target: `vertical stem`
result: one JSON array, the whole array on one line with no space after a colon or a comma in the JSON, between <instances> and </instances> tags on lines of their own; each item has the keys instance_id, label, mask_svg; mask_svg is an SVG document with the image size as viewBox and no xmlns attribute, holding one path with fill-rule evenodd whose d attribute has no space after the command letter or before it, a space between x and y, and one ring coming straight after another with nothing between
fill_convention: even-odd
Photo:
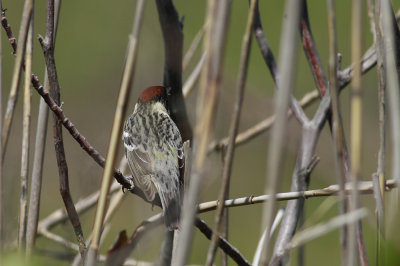
<instances>
[{"instance_id":1,"label":"vertical stem","mask_svg":"<svg viewBox=\"0 0 400 266\"><path fill-rule=\"evenodd\" d=\"M192 241L193 233L193 228L196 212L196 207L201 189L204 175L205 163L212 130L214 126L214 121L222 70L224 51L230 11L231 0L224 0L220 1L210 0L208 2L206 22L207 27L204 39L205 49L207 53L206 61L200 82L200 95L197 102L197 124L195 128L194 143L194 150L193 167L191 173L189 187L185 192L181 224L181 231L180 238L177 249L176 265L186 265Z\"/></svg>"},{"instance_id":2,"label":"vertical stem","mask_svg":"<svg viewBox=\"0 0 400 266\"><path fill-rule=\"evenodd\" d=\"M399 75L396 68L396 59L400 56L397 49L394 49L396 45L394 33L394 28L391 3L389 0L380 0L382 11L380 18L383 27L385 50L385 69L389 109L390 126L392 154L391 171L392 178L398 183L400 180L400 139L398 135L400 131L400 106L399 83ZM394 218L398 213L398 201L399 195L398 190L394 190L391 194L388 204L389 210L387 212L389 216L388 218L389 226L386 231L388 232L394 232Z\"/></svg>"},{"instance_id":3,"label":"vertical stem","mask_svg":"<svg viewBox=\"0 0 400 266\"><path fill-rule=\"evenodd\" d=\"M28 182L29 164L29 155L30 145L29 141L30 133L31 100L31 94L30 90L32 67L33 38L33 13L30 19L29 29L27 39L25 58L26 63L25 66L24 94L23 128L22 145L21 172L21 185L20 208L19 220L18 229L18 245L20 250L25 248L26 242L27 211Z\"/></svg>"},{"instance_id":4,"label":"vertical stem","mask_svg":"<svg viewBox=\"0 0 400 266\"><path fill-rule=\"evenodd\" d=\"M234 104L234 108L229 133L229 140L227 149L224 160L224 166L222 176L222 181L218 199L220 204L217 207L215 218L215 227L208 252L207 257L206 265L211 266L214 262L217 246L217 242L221 234L223 221L222 216L224 212L224 203L227 198L234 155L235 141L238 130L244 95L244 91L247 74L251 43L252 30L255 14L255 8L258 1L256 0L251 0L250 8L248 13L248 17L246 31L243 37L241 59L238 79L236 91L236 101Z\"/></svg>"},{"instance_id":5,"label":"vertical stem","mask_svg":"<svg viewBox=\"0 0 400 266\"><path fill-rule=\"evenodd\" d=\"M26 253L30 255L34 246L37 232L38 219L39 215L42 178L42 173L47 132L48 118L49 108L45 102L41 97L40 102L36 134L35 149L33 161L32 179L31 184L29 204L29 210L27 224L27 234L26 238L27 246ZM56 0L55 5L55 30L57 30L58 18L60 7L60 0ZM44 89L49 91L49 82L47 72L45 68Z\"/></svg>"},{"instance_id":6,"label":"vertical stem","mask_svg":"<svg viewBox=\"0 0 400 266\"><path fill-rule=\"evenodd\" d=\"M36 237L39 213L40 205L40 201L42 178L42 174L47 131L48 120L48 116L49 108L42 98L40 101L38 118L36 134L35 149L33 162L32 179L31 187L30 191L29 210L28 216L27 235L27 254L30 255L35 242ZM45 89L48 90L48 86L47 70L45 73Z\"/></svg>"},{"instance_id":7,"label":"vertical stem","mask_svg":"<svg viewBox=\"0 0 400 266\"><path fill-rule=\"evenodd\" d=\"M340 109L339 92L337 78L338 65L337 58L336 27L335 8L333 0L328 0L328 22L329 44L329 48L330 52L329 57L329 78L332 112L332 132L334 144L335 160L336 171L338 172L340 189L339 196L339 210L342 215L346 212L346 196L344 190L344 185L346 181L346 172L345 167L341 160L345 151L345 146L343 132L344 132ZM341 228L341 239L340 239L342 251L342 264L346 263L346 248L347 244L346 237L347 227L346 225Z\"/></svg>"},{"instance_id":8,"label":"vertical stem","mask_svg":"<svg viewBox=\"0 0 400 266\"><path fill-rule=\"evenodd\" d=\"M104 169L101 187L101 191L96 211L93 229L93 237L87 257L87 265L96 265L97 254L99 247L100 238L105 214L108 194L114 170L115 161L118 150L120 137L122 129L122 124L126 111L127 103L129 98L130 90L133 79L135 68L138 49L138 44L141 27L143 19L145 0L141 0L137 2L135 17L132 32L130 36L126 61L115 113L105 167Z\"/></svg>"},{"instance_id":9,"label":"vertical stem","mask_svg":"<svg viewBox=\"0 0 400 266\"><path fill-rule=\"evenodd\" d=\"M0 257L2 253L3 244L3 192L3 161L0 157ZM3 102L2 104L3 96L2 98L3 90L3 55L2 38L0 33L0 139L2 139L1 134L2 136L3 120ZM2 5L2 0L0 0L0 21L2 21L3 12ZM3 152L2 145L0 145L0 155L1 156Z\"/></svg>"},{"instance_id":10,"label":"vertical stem","mask_svg":"<svg viewBox=\"0 0 400 266\"><path fill-rule=\"evenodd\" d=\"M357 184L361 177L361 164L362 142L362 112L361 77L361 63L360 63L362 56L361 49L362 51L362 0L352 0L352 23L351 46L351 51L353 67L353 75L351 85L351 107L350 130L350 138L351 178L353 187L357 188ZM348 237L348 252L347 265L354 265L355 263L357 234L359 225L358 221L349 224ZM349 212L355 211L359 203L359 192L355 188L351 194L351 198L349 206Z\"/></svg>"},{"instance_id":11,"label":"vertical stem","mask_svg":"<svg viewBox=\"0 0 400 266\"><path fill-rule=\"evenodd\" d=\"M18 95L20 78L23 66L23 61L25 52L27 36L28 34L29 22L32 14L33 6L33 0L26 0L25 3L22 17L20 29L18 38L20 43L17 48L16 60L14 66L13 74L11 84L10 92L2 130L2 156L1 160L4 160L6 148L8 140L10 130L15 108Z\"/></svg>"},{"instance_id":12,"label":"vertical stem","mask_svg":"<svg viewBox=\"0 0 400 266\"><path fill-rule=\"evenodd\" d=\"M373 183L376 184L380 191L375 195L376 201L377 227L376 235L377 239L376 252L376 265L382 265L383 259L382 254L385 228L384 223L384 204L385 182L385 155L386 123L385 119L386 113L385 103L386 93L386 87L384 58L385 56L384 41L382 29L382 24L380 19L381 11L381 1L375 1L375 13L372 0L368 0L368 4L369 14L371 23L371 27L374 35L374 44L377 57L377 68L379 91L378 107L379 109L379 146L377 168L377 173L372 175ZM379 182L374 182L375 177ZM378 190L374 189L374 193Z\"/></svg>"},{"instance_id":13,"label":"vertical stem","mask_svg":"<svg viewBox=\"0 0 400 266\"><path fill-rule=\"evenodd\" d=\"M269 141L265 193L271 195L272 199L264 205L262 219L262 229L266 228L266 235L268 236L270 231L276 206L276 192L278 191L279 183L278 178L280 173L283 151L287 121L287 113L289 105L290 96L294 82L294 78L297 53L297 32L300 16L302 1L294 0L286 0L286 9L287 19L283 24L282 35L280 45L279 68L278 72L280 76L278 80L278 86L279 90L275 93L275 105L276 121L272 129L271 136ZM266 265L267 263L270 242L268 238L261 260L261 265Z\"/></svg>"}]
</instances>

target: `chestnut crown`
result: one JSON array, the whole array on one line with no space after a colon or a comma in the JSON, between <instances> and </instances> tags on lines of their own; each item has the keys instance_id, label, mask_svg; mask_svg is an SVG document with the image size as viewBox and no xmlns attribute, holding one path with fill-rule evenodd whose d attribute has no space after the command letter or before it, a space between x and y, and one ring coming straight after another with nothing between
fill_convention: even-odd
<instances>
[{"instance_id":1,"label":"chestnut crown","mask_svg":"<svg viewBox=\"0 0 400 266\"><path fill-rule=\"evenodd\" d=\"M153 87L149 87L142 91L142 92L139 97L139 102L144 103L159 101L166 103L167 99L167 96L171 95L170 94L171 88L167 87L168 88L161 86L151 86Z\"/></svg>"}]
</instances>

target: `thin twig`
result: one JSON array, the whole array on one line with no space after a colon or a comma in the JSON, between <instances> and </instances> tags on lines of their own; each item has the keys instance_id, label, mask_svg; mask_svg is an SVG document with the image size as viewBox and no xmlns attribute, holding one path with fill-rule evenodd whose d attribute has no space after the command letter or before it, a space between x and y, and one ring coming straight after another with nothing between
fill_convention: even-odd
<instances>
[{"instance_id":1,"label":"thin twig","mask_svg":"<svg viewBox=\"0 0 400 266\"><path fill-rule=\"evenodd\" d=\"M280 166L282 160L284 139L287 123L287 113L292 89L294 82L294 76L295 62L297 57L296 32L300 17L301 1L293 0L286 1L287 20L283 24L282 35L280 45L280 52L279 75L281 75L278 81L278 90L275 97L275 105L276 121L272 129L271 136L269 141L266 179L265 188L266 194L275 195L279 185L278 177L281 169ZM266 228L268 236L271 227L276 206L275 198L264 205L262 219L263 228ZM267 241L265 247L261 260L261 265L266 265L268 254L270 241Z\"/></svg>"},{"instance_id":2,"label":"thin twig","mask_svg":"<svg viewBox=\"0 0 400 266\"><path fill-rule=\"evenodd\" d=\"M28 203L27 199L28 195L28 185L29 163L30 139L31 117L31 103L30 78L32 70L33 36L33 13L30 21L26 47L25 58L26 64L25 69L24 92L24 100L23 123L22 149L21 156L21 186L20 207L20 211L18 227L18 241L20 249L25 248L26 244L27 219Z\"/></svg>"},{"instance_id":3,"label":"thin twig","mask_svg":"<svg viewBox=\"0 0 400 266\"><path fill-rule=\"evenodd\" d=\"M185 99L187 99L194 86L194 85L200 76L201 71L204 65L204 64L206 57L206 52L204 52L201 58L189 77L187 78L185 83L184 83L182 91Z\"/></svg>"},{"instance_id":4,"label":"thin twig","mask_svg":"<svg viewBox=\"0 0 400 266\"><path fill-rule=\"evenodd\" d=\"M64 147L62 132L62 124L58 117L53 114L53 127L54 143L59 174L60 192L63 200L77 239L81 255L83 257L86 249L85 242L78 214L77 213L70 193L69 184L68 170ZM46 64L50 88L50 93L56 104L60 105L60 88L58 80L56 65L54 55L54 43L55 26L54 22L55 10L55 5L54 0L48 0L47 6L46 36L44 40L40 35L38 38L43 50Z\"/></svg>"},{"instance_id":5,"label":"thin twig","mask_svg":"<svg viewBox=\"0 0 400 266\"><path fill-rule=\"evenodd\" d=\"M214 233L211 239L206 261L206 265L210 266L214 263L217 246L217 242L222 230L222 223L223 221L222 216L224 212L224 207L223 203L227 198L229 194L230 177L232 170L232 166L234 157L235 141L238 130L244 95L245 83L246 83L251 44L252 32L255 14L255 8L259 0L251 0L250 8L248 14L247 24L245 33L243 37L240 63L239 68L239 72L236 90L236 100L234 104L234 108L229 131L229 140L226 152L224 156L224 163L222 177L221 186L218 198L221 203L217 209L215 217L215 226Z\"/></svg>"},{"instance_id":6,"label":"thin twig","mask_svg":"<svg viewBox=\"0 0 400 266\"><path fill-rule=\"evenodd\" d=\"M275 115L272 115L246 130L240 133L236 136L235 145L241 145L246 143L270 129L274 123L276 119ZM302 108L306 108L319 99L319 95L317 90L313 91L305 94L300 101L300 105ZM223 138L223 139L212 142L209 148L209 152L214 151L218 151L222 150L222 148L227 146L229 139L228 137ZM289 120L293 115L292 110L288 110L287 116Z\"/></svg>"},{"instance_id":7,"label":"thin twig","mask_svg":"<svg viewBox=\"0 0 400 266\"><path fill-rule=\"evenodd\" d=\"M251 265L241 253L226 240L224 238L220 237L218 243L219 247L237 263L237 265ZM196 217L195 222L195 226L210 240L213 232L212 231L204 221Z\"/></svg>"},{"instance_id":8,"label":"thin twig","mask_svg":"<svg viewBox=\"0 0 400 266\"><path fill-rule=\"evenodd\" d=\"M62 109L58 106L50 95L48 91L43 88L36 76L32 76L32 83L34 88L41 96L53 112L62 122L64 126L69 132L71 135L80 145L94 160L97 164L104 168L105 164L105 159L87 140L78 130L75 126L65 114ZM113 174L115 178L123 187L123 188L127 189L134 194L136 194L142 198L147 201L142 191L137 187L133 185L133 179L130 177L125 177L119 170L115 169ZM159 205L156 201L155 205Z\"/></svg>"},{"instance_id":9,"label":"thin twig","mask_svg":"<svg viewBox=\"0 0 400 266\"><path fill-rule=\"evenodd\" d=\"M122 129L122 122L125 115L135 68L138 49L138 45L144 11L145 1L142 0L137 2L135 17L129 43L126 61L116 108L107 155L107 159L103 175L99 200L97 207L93 229L93 238L87 256L87 265L96 265L97 255L104 218L106 211L107 196L108 196L114 170L115 161L118 150L120 137Z\"/></svg>"},{"instance_id":10,"label":"thin twig","mask_svg":"<svg viewBox=\"0 0 400 266\"><path fill-rule=\"evenodd\" d=\"M304 198L305 199L316 197L325 197L334 195L338 195L340 189L339 185L335 184L321 189L310 190L304 191L298 191L278 193L274 196L277 201L287 201ZM273 197L270 195L262 195L260 196L252 196L230 199L225 201L224 206L228 208L262 203L266 201L272 200ZM372 181L364 181L360 182L357 188L361 194L373 194L373 185ZM218 201L212 201L199 204L198 209L200 213L211 211L216 209L216 208L219 203ZM386 181L385 191L388 191L392 189L397 187L395 180L391 179ZM346 183L345 188L345 193L348 194L354 189L351 183Z\"/></svg>"},{"instance_id":11,"label":"thin twig","mask_svg":"<svg viewBox=\"0 0 400 266\"><path fill-rule=\"evenodd\" d=\"M24 57L29 26L29 23L32 15L33 9L33 0L26 0L25 3L22 16L19 34L19 39L21 43L16 50L16 59L13 72L9 97L6 111L5 115L3 128L2 135L2 156L1 160L4 160L11 125L18 96L20 78L23 66ZM3 27L10 29L7 22L3 13L2 23ZM16 45L15 37L14 39L10 39L11 43L15 42L13 47L17 46Z\"/></svg>"},{"instance_id":12,"label":"thin twig","mask_svg":"<svg viewBox=\"0 0 400 266\"><path fill-rule=\"evenodd\" d=\"M44 158L44 154L46 141L49 109L43 99L40 99L39 110L36 134L35 149L33 163L32 177L30 193L29 208L28 218L27 235L27 247L26 251L28 255L31 253L34 246L37 233L38 219L39 215L42 178L42 174ZM60 8L60 0L56 0L55 5L55 30L57 33L57 27ZM44 79L45 89L49 89L48 77L46 67L45 70L45 75Z\"/></svg>"},{"instance_id":13,"label":"thin twig","mask_svg":"<svg viewBox=\"0 0 400 266\"><path fill-rule=\"evenodd\" d=\"M203 25L202 27L195 36L192 42L183 59L182 68L182 69L184 72L186 68L192 58L194 54L194 53L199 45L202 38L205 32L206 26L207 25Z\"/></svg>"},{"instance_id":14,"label":"thin twig","mask_svg":"<svg viewBox=\"0 0 400 266\"><path fill-rule=\"evenodd\" d=\"M87 140L78 130L65 114L61 108L57 105L50 95L48 91L44 89L39 80L33 73L32 75L32 80L31 80L33 88L38 92L45 101L49 107L57 116L62 122L64 126L69 132L74 139L79 143L83 150L85 150L94 160L97 164L104 168L105 162L104 158ZM122 188L128 189L132 193L137 195L147 202L148 202L144 194L138 187L134 186L133 179L132 177L127 177L123 176L119 170L115 169L114 174L115 179L124 187ZM13 48L13 52L18 47L12 31L10 26L4 16L2 19L2 25L6 32L10 42L10 44ZM156 205L161 206L158 196L152 203Z\"/></svg>"}]
</instances>

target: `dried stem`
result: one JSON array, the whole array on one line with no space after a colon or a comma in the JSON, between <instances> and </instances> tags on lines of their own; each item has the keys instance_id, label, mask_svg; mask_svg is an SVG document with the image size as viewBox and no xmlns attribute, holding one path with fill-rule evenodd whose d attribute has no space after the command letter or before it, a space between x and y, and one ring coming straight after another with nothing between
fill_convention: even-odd
<instances>
[{"instance_id":1,"label":"dried stem","mask_svg":"<svg viewBox=\"0 0 400 266\"><path fill-rule=\"evenodd\" d=\"M132 32L130 36L130 41L128 47L127 57L126 61L116 108L108 150L106 163L103 175L99 200L97 207L93 229L93 237L87 257L87 265L95 265L97 258L97 254L99 247L100 237L106 209L107 198L111 183L114 170L115 159L117 154L122 128L122 123L125 116L127 104L135 68L138 49L138 44L144 11L145 1L142 0L137 2L136 11Z\"/></svg>"},{"instance_id":2,"label":"dried stem","mask_svg":"<svg viewBox=\"0 0 400 266\"><path fill-rule=\"evenodd\" d=\"M326 197L339 195L340 189L340 185L336 184L320 189L301 191L297 191L277 193L275 196L275 200L280 201L289 201L302 198L305 199L317 197ZM272 195L266 195L241 197L227 200L224 202L224 206L228 208L244 206L263 203L264 202L272 200L273 199ZM362 194L372 194L373 192L374 186L372 181L363 181L358 184L357 190ZM199 204L198 208L198 212L201 213L208 212L216 209L220 201L211 201ZM397 187L397 185L394 179L388 179L385 185L385 191L389 191ZM351 182L347 182L345 186L344 192L348 195L354 190Z\"/></svg>"},{"instance_id":3,"label":"dried stem","mask_svg":"<svg viewBox=\"0 0 400 266\"><path fill-rule=\"evenodd\" d=\"M229 194L230 176L231 176L235 145L235 141L238 130L244 95L244 90L247 77L248 65L249 60L253 25L255 14L255 8L259 0L252 0L249 8L246 30L243 37L240 63L239 68L239 73L236 90L236 100L234 104L233 114L231 119L231 123L229 131L229 140L226 152L224 156L224 164L222 176L221 186L218 198L221 203L217 209L215 217L215 226L214 233L211 240L207 256L206 265L210 266L214 263L217 246L217 241L222 231L224 207L223 202L227 199Z\"/></svg>"},{"instance_id":4,"label":"dried stem","mask_svg":"<svg viewBox=\"0 0 400 266\"><path fill-rule=\"evenodd\" d=\"M377 239L376 252L376 265L383 265L383 259L382 252L385 228L384 223L384 201L385 167L385 161L386 123L385 119L386 113L385 103L386 93L386 87L384 59L385 55L383 34L381 20L379 19L381 12L381 1L376 1L375 9L371 0L368 0L368 13L370 18L371 30L373 34L375 50L377 55L377 69L379 92L378 106L379 114L379 146L377 168L377 172L371 176L374 184L374 192L376 203L377 225L377 230L376 235Z\"/></svg>"},{"instance_id":5,"label":"dried stem","mask_svg":"<svg viewBox=\"0 0 400 266\"><path fill-rule=\"evenodd\" d=\"M195 207L198 201L202 185L202 180L205 173L205 164L209 142L211 138L211 134L213 127L217 102L219 86L222 70L224 50L229 19L231 0L215 1L209 0L206 21L207 28L204 42L207 56L201 79L200 88L201 93L197 105L197 124L195 130L194 145L193 154L194 154L192 171L191 171L189 187L185 192L181 226L180 240L177 247L178 252L176 256L177 265L185 265L187 260L192 241L194 220L196 211Z\"/></svg>"},{"instance_id":6,"label":"dried stem","mask_svg":"<svg viewBox=\"0 0 400 266\"><path fill-rule=\"evenodd\" d=\"M37 126L35 146L35 150L33 162L32 180L31 184L29 206L28 220L27 233L27 248L26 250L28 255L31 253L34 246L37 233L38 219L39 215L40 203L41 188L42 180L42 173L44 158L44 153L47 133L48 115L49 109L43 99L40 99L38 119ZM60 7L60 0L56 0L55 7L55 31L57 31L58 18ZM49 88L49 83L48 78L47 71L45 68L45 89L48 90ZM29 79L29 83L31 82Z\"/></svg>"},{"instance_id":7,"label":"dried stem","mask_svg":"<svg viewBox=\"0 0 400 266\"><path fill-rule=\"evenodd\" d=\"M400 138L398 138L398 132L400 132L400 111L399 78L400 69L396 69L396 63L399 63L400 57L399 44L400 40L395 38L395 33L398 32L397 24L393 23L393 20L391 2L386 0L379 1L381 8L381 13L380 18L384 36L385 58L385 77L387 88L388 103L389 107L390 129L392 153L391 158L391 175L398 183L400 180L400 166L398 162L400 161ZM390 213L388 218L389 226L386 232L391 232L391 229L394 224L394 214L397 214L399 193L396 191L390 196L388 207L392 209L386 213ZM399 49L394 49L396 47Z\"/></svg>"},{"instance_id":8,"label":"dried stem","mask_svg":"<svg viewBox=\"0 0 400 266\"><path fill-rule=\"evenodd\" d=\"M3 174L3 162L0 158L0 256L2 255L3 245L3 208ZM3 91L3 49L2 36L0 33L0 132L2 132L3 124L3 95L2 97ZM2 0L0 0L0 21L3 22L3 17ZM3 152L1 144L0 147L0 156Z\"/></svg>"},{"instance_id":9,"label":"dried stem","mask_svg":"<svg viewBox=\"0 0 400 266\"><path fill-rule=\"evenodd\" d=\"M16 60L14 66L13 74L11 84L10 92L5 115L3 128L2 135L2 160L4 160L6 148L7 144L12 121L15 107L18 96L20 78L22 70L27 38L29 27L29 23L32 15L33 9L33 0L26 0L25 3L22 16L19 34L19 39L21 43L17 48L15 38L10 40L12 44L14 41L14 46L12 46L16 48ZM6 29L10 29L6 20L3 12L2 24Z\"/></svg>"},{"instance_id":10,"label":"dried stem","mask_svg":"<svg viewBox=\"0 0 400 266\"><path fill-rule=\"evenodd\" d=\"M29 142L30 135L31 119L31 104L30 79L32 71L33 35L33 13L31 17L27 39L25 58L26 64L25 69L24 92L24 100L23 123L22 149L21 156L21 186L20 207L20 211L18 227L18 239L19 249L25 248L26 244L27 219L28 203L27 199L28 195L28 184L29 162L30 140Z\"/></svg>"},{"instance_id":11,"label":"dried stem","mask_svg":"<svg viewBox=\"0 0 400 266\"><path fill-rule=\"evenodd\" d=\"M352 26L351 51L353 67L353 76L351 84L351 107L350 140L351 148L350 146L351 169L350 176L354 186L356 187L359 180L361 180L361 169L362 125L362 109L361 86L361 62L362 36L362 1L358 0L353 0L352 5ZM346 265L354 265L356 256L356 242L359 223L356 221L348 224L348 247L347 245L348 255ZM355 211L359 205L359 195L355 189L349 200L349 212ZM361 265L366 265L368 264L363 255L359 252Z\"/></svg>"},{"instance_id":12,"label":"dried stem","mask_svg":"<svg viewBox=\"0 0 400 266\"><path fill-rule=\"evenodd\" d=\"M280 173L284 140L287 123L287 114L294 78L295 61L297 57L296 33L296 29L299 22L301 2L296 0L291 1L287 0L286 3L287 21L283 22L283 27L280 48L280 54L279 75L281 75L278 81L278 90L275 97L275 107L276 121L272 129L268 150L267 169L265 190L267 194L273 195L273 199L264 205L262 218L263 230L266 228L266 235L269 235L276 206L276 202L274 196L278 190L279 184L278 177ZM261 261L261 265L266 265L268 254L270 241L266 241L266 246L262 255Z\"/></svg>"},{"instance_id":13,"label":"dried stem","mask_svg":"<svg viewBox=\"0 0 400 266\"><path fill-rule=\"evenodd\" d=\"M346 170L343 163L341 163L343 156L346 152L346 145L344 135L344 130L341 113L338 83L337 77L338 67L336 33L336 22L334 1L328 0L328 21L329 43L329 48L330 52L329 59L329 87L332 104L331 108L332 112L332 135L334 144L335 162L336 170L340 186L339 201L339 209L341 215L347 212L347 206L344 190L344 186L346 182ZM346 251L347 223L341 230L341 239L340 237L342 256L342 263L344 264L346 260Z\"/></svg>"}]
</instances>

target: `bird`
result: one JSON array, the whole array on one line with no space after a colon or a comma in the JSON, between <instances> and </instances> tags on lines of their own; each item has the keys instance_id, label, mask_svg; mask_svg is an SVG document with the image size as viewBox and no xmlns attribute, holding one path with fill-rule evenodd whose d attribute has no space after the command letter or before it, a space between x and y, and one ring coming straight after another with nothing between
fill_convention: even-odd
<instances>
[{"instance_id":1,"label":"bird","mask_svg":"<svg viewBox=\"0 0 400 266\"><path fill-rule=\"evenodd\" d=\"M164 215L164 221L167 228L170 231L178 229L181 211L181 202L183 186L183 178L184 156L182 137L177 126L171 117L168 106L168 98L171 94L172 88L160 86L151 86L142 91L134 108L133 112L127 119L124 125L122 138L125 150L125 155L136 185L143 191L148 201L154 201L157 192L161 202Z\"/></svg>"}]
</instances>

